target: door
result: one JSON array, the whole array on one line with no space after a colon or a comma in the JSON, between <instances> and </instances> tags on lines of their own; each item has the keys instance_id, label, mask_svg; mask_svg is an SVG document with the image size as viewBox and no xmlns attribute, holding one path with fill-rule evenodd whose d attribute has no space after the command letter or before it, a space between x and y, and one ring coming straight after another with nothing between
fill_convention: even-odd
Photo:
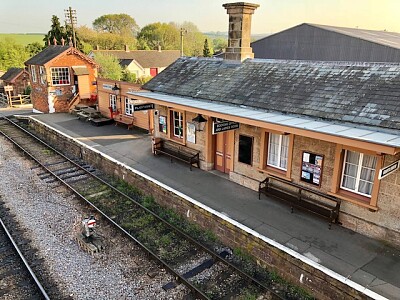
<instances>
[{"instance_id":1,"label":"door","mask_svg":"<svg viewBox=\"0 0 400 300\"><path fill-rule=\"evenodd\" d=\"M81 99L89 99L90 97L90 86L89 75L79 75L78 78L78 87L79 95Z\"/></svg>"},{"instance_id":2,"label":"door","mask_svg":"<svg viewBox=\"0 0 400 300\"><path fill-rule=\"evenodd\" d=\"M234 131L226 131L228 132L223 132L215 135L215 169L221 172L229 174L232 168L233 150L233 143Z\"/></svg>"}]
</instances>

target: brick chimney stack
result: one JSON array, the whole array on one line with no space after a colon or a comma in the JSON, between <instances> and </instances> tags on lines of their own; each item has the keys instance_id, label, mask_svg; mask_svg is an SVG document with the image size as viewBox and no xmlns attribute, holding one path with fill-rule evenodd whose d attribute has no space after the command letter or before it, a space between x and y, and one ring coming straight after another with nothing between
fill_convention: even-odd
<instances>
[{"instance_id":1,"label":"brick chimney stack","mask_svg":"<svg viewBox=\"0 0 400 300\"><path fill-rule=\"evenodd\" d=\"M251 36L251 17L255 10L260 5L250 3L240 2L235 3L228 3L223 5L229 15L228 45L224 54L224 59L231 60L243 61L247 58L254 58L254 54L250 46Z\"/></svg>"}]
</instances>

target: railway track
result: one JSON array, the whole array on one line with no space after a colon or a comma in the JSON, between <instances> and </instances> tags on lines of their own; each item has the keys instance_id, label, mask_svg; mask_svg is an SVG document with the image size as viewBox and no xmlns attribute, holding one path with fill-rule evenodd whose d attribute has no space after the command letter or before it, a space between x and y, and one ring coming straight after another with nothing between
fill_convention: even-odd
<instances>
[{"instance_id":1,"label":"railway track","mask_svg":"<svg viewBox=\"0 0 400 300\"><path fill-rule=\"evenodd\" d=\"M32 252L26 244L19 239L19 243L12 237L12 233L16 234L15 228L11 229L7 229L6 222L2 220L9 218L4 213L0 211L0 298L5 300L10 299L14 300L23 299L50 299L28 262L23 253L32 254Z\"/></svg>"},{"instance_id":2,"label":"railway track","mask_svg":"<svg viewBox=\"0 0 400 300\"><path fill-rule=\"evenodd\" d=\"M287 291L276 288L271 279L251 270L244 271L238 267L235 258L231 250L214 243L212 236L203 235L198 228L182 223L182 219L172 212L163 210L156 206L153 200L123 182L109 178L99 171L79 160L68 158L49 145L41 141L9 118L0 119L0 132L28 156L35 161L38 167L37 175L50 184L62 183L74 193L125 234L163 268L173 275L176 280L172 282L165 282L163 286L165 290L174 289L178 284L183 284L191 291L186 299L251 299L257 297L264 299L298 299L297 295L293 297Z\"/></svg>"}]
</instances>

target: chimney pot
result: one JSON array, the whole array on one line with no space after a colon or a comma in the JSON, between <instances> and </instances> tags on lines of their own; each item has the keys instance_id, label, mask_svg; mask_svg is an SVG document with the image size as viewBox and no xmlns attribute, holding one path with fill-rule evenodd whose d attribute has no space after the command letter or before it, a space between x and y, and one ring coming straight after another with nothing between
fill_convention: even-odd
<instances>
[{"instance_id":1,"label":"chimney pot","mask_svg":"<svg viewBox=\"0 0 400 300\"><path fill-rule=\"evenodd\" d=\"M65 42L65 40L62 36L61 43L61 45L64 46Z\"/></svg>"},{"instance_id":2,"label":"chimney pot","mask_svg":"<svg viewBox=\"0 0 400 300\"><path fill-rule=\"evenodd\" d=\"M125 45L125 52L129 52L130 50L129 51L129 46L127 45Z\"/></svg>"},{"instance_id":3,"label":"chimney pot","mask_svg":"<svg viewBox=\"0 0 400 300\"><path fill-rule=\"evenodd\" d=\"M57 41L55 37L53 39L53 44L56 45L57 45Z\"/></svg>"},{"instance_id":4,"label":"chimney pot","mask_svg":"<svg viewBox=\"0 0 400 300\"><path fill-rule=\"evenodd\" d=\"M254 58L254 54L250 46L251 38L251 18L254 11L260 6L256 4L242 2L238 2L236 3L228 3L223 5L229 15L228 42L228 47L227 47L224 55L224 59L231 60L237 60L242 61L248 58Z\"/></svg>"},{"instance_id":5,"label":"chimney pot","mask_svg":"<svg viewBox=\"0 0 400 300\"><path fill-rule=\"evenodd\" d=\"M158 45L158 52L161 52L161 47L162 46Z\"/></svg>"}]
</instances>

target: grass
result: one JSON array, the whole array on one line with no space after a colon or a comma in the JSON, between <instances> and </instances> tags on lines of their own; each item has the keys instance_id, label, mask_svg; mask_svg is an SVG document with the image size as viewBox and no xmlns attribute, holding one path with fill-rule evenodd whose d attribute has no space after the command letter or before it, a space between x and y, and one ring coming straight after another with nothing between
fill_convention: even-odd
<instances>
[{"instance_id":1,"label":"grass","mask_svg":"<svg viewBox=\"0 0 400 300\"><path fill-rule=\"evenodd\" d=\"M41 44L44 44L43 40L44 36L44 34L10 34L0 33L0 42L4 42L7 38L11 38L13 40L18 44L25 46L34 42L37 42Z\"/></svg>"}]
</instances>

